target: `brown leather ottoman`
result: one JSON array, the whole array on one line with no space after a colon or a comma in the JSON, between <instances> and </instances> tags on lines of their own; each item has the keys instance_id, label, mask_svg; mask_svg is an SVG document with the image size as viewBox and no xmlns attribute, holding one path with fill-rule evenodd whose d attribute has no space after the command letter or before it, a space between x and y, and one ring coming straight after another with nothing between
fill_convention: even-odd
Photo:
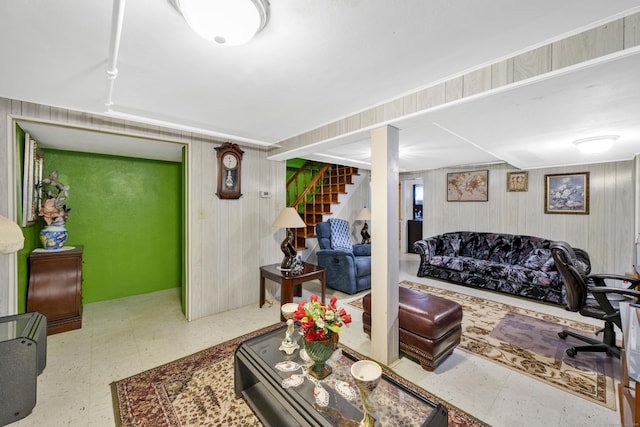
<instances>
[{"instance_id":1,"label":"brown leather ottoman","mask_svg":"<svg viewBox=\"0 0 640 427\"><path fill-rule=\"evenodd\" d=\"M447 356L452 353L454 348L460 343L461 333L462 309L459 303L440 297L399 286L399 329L400 351L418 360L423 369L431 371ZM364 298L363 329L366 334L371 335L371 296L369 292Z\"/></svg>"}]
</instances>

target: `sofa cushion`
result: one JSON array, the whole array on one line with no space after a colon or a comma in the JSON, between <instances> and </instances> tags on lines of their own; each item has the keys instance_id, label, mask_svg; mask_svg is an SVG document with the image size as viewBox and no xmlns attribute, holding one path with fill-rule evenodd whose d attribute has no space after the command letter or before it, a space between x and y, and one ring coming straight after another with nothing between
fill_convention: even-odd
<instances>
[{"instance_id":1,"label":"sofa cushion","mask_svg":"<svg viewBox=\"0 0 640 427\"><path fill-rule=\"evenodd\" d=\"M544 272L548 272L554 269L555 267L555 262L553 257L551 256L543 265L540 269L540 270Z\"/></svg>"},{"instance_id":2,"label":"sofa cushion","mask_svg":"<svg viewBox=\"0 0 640 427\"><path fill-rule=\"evenodd\" d=\"M330 225L331 229L331 245L332 249L337 249L341 250L352 251L353 247L350 236L350 228L349 224L346 220L335 218L329 218L328 221Z\"/></svg>"},{"instance_id":3,"label":"sofa cushion","mask_svg":"<svg viewBox=\"0 0 640 427\"><path fill-rule=\"evenodd\" d=\"M452 270L459 271L463 271L464 265L461 257L451 256L435 256L430 259L431 265Z\"/></svg>"},{"instance_id":4,"label":"sofa cushion","mask_svg":"<svg viewBox=\"0 0 640 427\"><path fill-rule=\"evenodd\" d=\"M459 256L460 244L460 236L456 233L445 233L439 237L436 246L436 255L451 257Z\"/></svg>"},{"instance_id":5,"label":"sofa cushion","mask_svg":"<svg viewBox=\"0 0 640 427\"><path fill-rule=\"evenodd\" d=\"M488 260L491 254L492 246L493 235L489 234L478 233L475 239L474 252L472 256L480 260Z\"/></svg>"},{"instance_id":6,"label":"sofa cushion","mask_svg":"<svg viewBox=\"0 0 640 427\"><path fill-rule=\"evenodd\" d=\"M510 266L506 264L491 261L487 260L475 260L474 265L472 271L481 275L499 278L507 276L505 270L509 268Z\"/></svg>"},{"instance_id":7,"label":"sofa cushion","mask_svg":"<svg viewBox=\"0 0 640 427\"><path fill-rule=\"evenodd\" d=\"M542 268L547 262L551 257L551 251L548 249L542 249L538 248L531 251L528 257L523 261L522 266L530 269L537 270L542 270Z\"/></svg>"},{"instance_id":8,"label":"sofa cushion","mask_svg":"<svg viewBox=\"0 0 640 427\"><path fill-rule=\"evenodd\" d=\"M512 282L526 284L548 286L555 282L557 282L558 278L556 271L544 272L540 270L529 269L523 266L515 265L510 267L507 272L507 279Z\"/></svg>"},{"instance_id":9,"label":"sofa cushion","mask_svg":"<svg viewBox=\"0 0 640 427\"><path fill-rule=\"evenodd\" d=\"M502 263L510 263L511 243L511 239L509 235L504 235L496 234L493 241L493 245L490 250L489 260L493 262Z\"/></svg>"},{"instance_id":10,"label":"sofa cushion","mask_svg":"<svg viewBox=\"0 0 640 427\"><path fill-rule=\"evenodd\" d=\"M524 265L524 263L536 249L549 249L550 241L545 239L532 236L519 236L521 240L521 244L520 253L518 259L512 260L512 264Z\"/></svg>"}]
</instances>

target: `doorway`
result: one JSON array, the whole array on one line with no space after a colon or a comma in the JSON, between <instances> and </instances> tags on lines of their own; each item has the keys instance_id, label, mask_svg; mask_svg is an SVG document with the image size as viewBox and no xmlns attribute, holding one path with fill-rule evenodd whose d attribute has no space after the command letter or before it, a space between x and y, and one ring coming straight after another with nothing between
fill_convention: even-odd
<instances>
[{"instance_id":1,"label":"doorway","mask_svg":"<svg viewBox=\"0 0 640 427\"><path fill-rule=\"evenodd\" d=\"M117 230L125 221L112 221L114 210L131 208L132 203L121 203L117 207L108 201L125 192L138 200L142 196L151 196L150 192L164 198L169 188L174 188L171 216L177 215L175 244L179 249L179 254L176 258L178 273L174 273L172 277L178 276L175 284L182 287L182 312L189 319L189 296L187 239L188 219L186 197L188 190L187 172L188 168L188 144L166 139L157 139L120 132L112 132L16 117L11 120L13 130L18 126L23 127L37 137L50 152L64 159L51 162L51 166L56 168L68 161L78 171L85 167L85 178L79 178L81 182L70 183L72 187L79 188L92 179L92 172L98 176L93 177L94 185L104 179L104 185L95 187L86 194L98 191L102 194L93 202L103 207L103 215L93 212L82 217L82 212L87 213L89 208L77 206L76 212L72 212L70 220L74 221L73 214L78 215L77 226L82 222L91 221L95 224L111 224ZM26 294L28 254L39 244L31 235L15 264L16 278L12 293L17 307L9 308L12 313L22 309L18 296ZM154 190L143 183L144 179L153 179L149 174L165 175L168 171L174 177L172 186L163 185ZM150 238L154 233L142 231L136 236L120 227L124 231L120 235L123 240L131 242L140 241L151 247ZM155 255L137 256L136 262L158 265L157 263L166 264ZM112 289L103 290L103 295L92 294L89 302L117 298L129 295L107 295ZM175 156L171 161L145 158L144 150L150 150L161 156ZM90 270L90 265L102 262L104 258L95 254L100 244L93 244L95 259L85 261L85 270ZM81 148L56 143L63 133L65 142L77 139L83 142ZM152 292L157 289L145 288L145 284L138 283L134 294ZM100 278L106 274L86 271L86 280ZM118 146L137 144L137 153L125 148L118 152ZM14 189L21 178L18 170L13 169ZM16 149L12 157L14 165L20 161L20 152ZM15 199L16 207L21 205L21 195L16 192ZM17 148L16 134L12 132L11 144ZM85 244L85 257L90 256L91 251L85 242L79 242ZM91 153L87 149L87 138L93 142ZM74 195L71 188L69 201L72 208ZM104 141L109 141L107 149L102 149ZM113 251L119 253L125 251L122 247ZM52 132L51 141L47 136L47 130ZM115 270L119 267L113 263L109 267ZM83 230L83 235L89 238L87 230ZM100 164L105 164L102 170L96 167ZM25 235L33 233L25 228ZM123 253L124 258L134 258ZM104 162L115 161L109 166ZM107 284L101 288L110 288ZM47 172L50 167L45 164Z\"/></svg>"}]
</instances>

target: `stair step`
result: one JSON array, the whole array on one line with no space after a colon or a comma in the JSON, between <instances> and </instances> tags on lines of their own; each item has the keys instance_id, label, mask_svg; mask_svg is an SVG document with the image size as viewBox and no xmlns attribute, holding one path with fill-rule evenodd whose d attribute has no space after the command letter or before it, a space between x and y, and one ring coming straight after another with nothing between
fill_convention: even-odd
<instances>
[{"instance_id":1,"label":"stair step","mask_svg":"<svg viewBox=\"0 0 640 427\"><path fill-rule=\"evenodd\" d=\"M331 208L330 203L324 203L320 204L320 203L315 204L311 203L307 203L309 204L306 204L306 212L310 212L314 215L324 215L331 214Z\"/></svg>"},{"instance_id":2,"label":"stair step","mask_svg":"<svg viewBox=\"0 0 640 427\"><path fill-rule=\"evenodd\" d=\"M323 214L311 214L307 213L301 216L304 218L302 218L305 223L306 224L316 226L314 225L318 223L323 221Z\"/></svg>"},{"instance_id":3,"label":"stair step","mask_svg":"<svg viewBox=\"0 0 640 427\"><path fill-rule=\"evenodd\" d=\"M339 176L331 176L328 181L330 181L328 183L333 185L340 184L344 185L353 183L352 179L352 175L341 175Z\"/></svg>"},{"instance_id":4,"label":"stair step","mask_svg":"<svg viewBox=\"0 0 640 427\"><path fill-rule=\"evenodd\" d=\"M335 183L333 184L324 184L322 185L321 194L346 194L346 184L342 183Z\"/></svg>"},{"instance_id":5,"label":"stair step","mask_svg":"<svg viewBox=\"0 0 640 427\"><path fill-rule=\"evenodd\" d=\"M313 200L314 204L324 204L322 203L329 204L338 204L339 196L339 194L335 193L331 193L333 194L329 194L315 195ZM345 194L347 193L342 193Z\"/></svg>"}]
</instances>

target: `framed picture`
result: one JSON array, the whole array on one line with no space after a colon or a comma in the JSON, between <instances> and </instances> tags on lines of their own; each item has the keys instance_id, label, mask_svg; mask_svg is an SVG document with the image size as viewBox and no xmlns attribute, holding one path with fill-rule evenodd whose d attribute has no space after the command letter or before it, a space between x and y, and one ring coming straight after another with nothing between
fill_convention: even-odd
<instances>
[{"instance_id":1,"label":"framed picture","mask_svg":"<svg viewBox=\"0 0 640 427\"><path fill-rule=\"evenodd\" d=\"M451 202L470 201L488 201L488 170L475 171L450 173L447 174L447 201Z\"/></svg>"},{"instance_id":2,"label":"framed picture","mask_svg":"<svg viewBox=\"0 0 640 427\"><path fill-rule=\"evenodd\" d=\"M580 173L556 174L545 175L545 213L552 214L589 214L589 172L582 172Z\"/></svg>"},{"instance_id":3,"label":"framed picture","mask_svg":"<svg viewBox=\"0 0 640 427\"><path fill-rule=\"evenodd\" d=\"M42 180L43 168L43 157L36 141L32 139L28 133L25 133L25 139L23 173L23 184L22 188L23 192L22 209L22 226L25 227L35 223L39 209L40 198L36 186Z\"/></svg>"},{"instance_id":4,"label":"framed picture","mask_svg":"<svg viewBox=\"0 0 640 427\"><path fill-rule=\"evenodd\" d=\"M507 192L524 192L528 191L528 172L507 172Z\"/></svg>"}]
</instances>

